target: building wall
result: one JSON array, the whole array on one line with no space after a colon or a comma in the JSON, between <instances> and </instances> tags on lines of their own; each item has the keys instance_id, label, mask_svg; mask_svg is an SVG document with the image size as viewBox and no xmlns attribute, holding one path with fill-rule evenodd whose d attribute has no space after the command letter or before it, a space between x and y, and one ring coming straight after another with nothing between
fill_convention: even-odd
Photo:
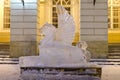
<instances>
[{"instance_id":1,"label":"building wall","mask_svg":"<svg viewBox=\"0 0 120 80\"><path fill-rule=\"evenodd\" d=\"M3 8L4 4L4 0L0 0L0 12L1 10L0 17L0 33L3 28L3 13L4 15L3 10L4 12L4 6Z\"/></svg>"},{"instance_id":2,"label":"building wall","mask_svg":"<svg viewBox=\"0 0 120 80\"><path fill-rule=\"evenodd\" d=\"M120 29L109 29L108 34L108 43L111 44L119 44L120 42Z\"/></svg>"},{"instance_id":3,"label":"building wall","mask_svg":"<svg viewBox=\"0 0 120 80\"><path fill-rule=\"evenodd\" d=\"M81 23L80 21L81 25L81 40L83 41L87 41L88 45L88 48L92 54L92 57L96 58L101 57L103 58L106 57L107 52L108 48L108 23L107 21L108 17L107 13L108 9L107 11L108 4L107 1L109 0L96 0L96 4L94 6L93 4L93 0L81 0Z\"/></svg>"},{"instance_id":4,"label":"building wall","mask_svg":"<svg viewBox=\"0 0 120 80\"><path fill-rule=\"evenodd\" d=\"M37 47L36 43L37 43L36 33L37 25L36 27L37 17L36 19L37 11L37 0L23 0L25 1L25 5L23 7L21 0L11 0L11 24L10 29L11 33L10 37L11 35L10 44L10 55L11 57L15 57L24 56L33 55L37 54Z\"/></svg>"},{"instance_id":5,"label":"building wall","mask_svg":"<svg viewBox=\"0 0 120 80\"><path fill-rule=\"evenodd\" d=\"M9 43L10 41L10 30L8 29L4 29L4 23L5 25L4 18L5 14L4 13L4 7L7 5L8 6L10 6L6 4L6 5L4 5L4 0L0 0L0 43ZM8 16L9 18L9 15Z\"/></svg>"}]
</instances>

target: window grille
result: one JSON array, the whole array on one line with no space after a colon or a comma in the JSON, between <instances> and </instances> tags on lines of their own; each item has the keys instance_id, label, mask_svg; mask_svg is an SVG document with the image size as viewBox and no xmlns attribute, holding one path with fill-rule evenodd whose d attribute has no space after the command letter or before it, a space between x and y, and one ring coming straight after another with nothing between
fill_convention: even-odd
<instances>
[{"instance_id":1,"label":"window grille","mask_svg":"<svg viewBox=\"0 0 120 80\"><path fill-rule=\"evenodd\" d=\"M120 0L108 0L108 28L113 29L118 29L119 28L120 30Z\"/></svg>"},{"instance_id":2,"label":"window grille","mask_svg":"<svg viewBox=\"0 0 120 80\"><path fill-rule=\"evenodd\" d=\"M52 0L52 24L57 27L58 26L58 22L56 9L56 5L61 5L65 7L65 8L68 12L70 15L71 9L71 0Z\"/></svg>"},{"instance_id":3,"label":"window grille","mask_svg":"<svg viewBox=\"0 0 120 80\"><path fill-rule=\"evenodd\" d=\"M10 1L8 0L4 0L4 22L3 26L4 24L4 29L9 28L10 28Z\"/></svg>"}]
</instances>

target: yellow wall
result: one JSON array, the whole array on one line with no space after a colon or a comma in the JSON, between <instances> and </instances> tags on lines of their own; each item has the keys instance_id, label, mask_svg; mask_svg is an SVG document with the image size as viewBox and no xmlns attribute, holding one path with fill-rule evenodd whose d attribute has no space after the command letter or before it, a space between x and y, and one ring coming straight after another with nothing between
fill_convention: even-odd
<instances>
[{"instance_id":1,"label":"yellow wall","mask_svg":"<svg viewBox=\"0 0 120 80\"><path fill-rule=\"evenodd\" d=\"M117 30L109 30L108 33L108 43L120 43L120 29L115 29Z\"/></svg>"},{"instance_id":2,"label":"yellow wall","mask_svg":"<svg viewBox=\"0 0 120 80\"><path fill-rule=\"evenodd\" d=\"M3 20L4 16L3 13L4 15L4 0L0 0L0 43L10 42L10 30L9 29L5 30L7 29L3 29L3 22L4 18Z\"/></svg>"},{"instance_id":3,"label":"yellow wall","mask_svg":"<svg viewBox=\"0 0 120 80\"><path fill-rule=\"evenodd\" d=\"M45 8L44 10L45 6L44 2L41 2L40 7L40 14L39 14L41 19L43 20L40 20L40 26L39 27L43 26L45 23Z\"/></svg>"},{"instance_id":4,"label":"yellow wall","mask_svg":"<svg viewBox=\"0 0 120 80\"><path fill-rule=\"evenodd\" d=\"M0 32L0 43L5 43L8 42L6 43L10 42L10 32Z\"/></svg>"},{"instance_id":5,"label":"yellow wall","mask_svg":"<svg viewBox=\"0 0 120 80\"><path fill-rule=\"evenodd\" d=\"M3 27L3 5L4 7L3 2L5 0L0 0L0 31L2 31Z\"/></svg>"}]
</instances>

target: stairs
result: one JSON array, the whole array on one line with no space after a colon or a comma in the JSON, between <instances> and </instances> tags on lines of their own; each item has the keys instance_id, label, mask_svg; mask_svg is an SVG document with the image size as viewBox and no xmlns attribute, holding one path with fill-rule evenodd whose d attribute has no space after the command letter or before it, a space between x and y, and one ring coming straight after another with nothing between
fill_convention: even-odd
<instances>
[{"instance_id":1,"label":"stairs","mask_svg":"<svg viewBox=\"0 0 120 80\"><path fill-rule=\"evenodd\" d=\"M0 64L18 64L19 63L19 59L17 58L10 58L9 55L0 55Z\"/></svg>"},{"instance_id":2,"label":"stairs","mask_svg":"<svg viewBox=\"0 0 120 80\"><path fill-rule=\"evenodd\" d=\"M10 58L9 56L10 52L9 48L10 50L10 46L9 43L0 43L0 64L18 64L19 62L18 58Z\"/></svg>"},{"instance_id":3,"label":"stairs","mask_svg":"<svg viewBox=\"0 0 120 80\"><path fill-rule=\"evenodd\" d=\"M0 55L9 55L10 53L10 49L9 51L10 47L9 43L0 43Z\"/></svg>"},{"instance_id":4,"label":"stairs","mask_svg":"<svg viewBox=\"0 0 120 80\"><path fill-rule=\"evenodd\" d=\"M99 65L120 65L120 59L92 59L91 58L90 63L95 63Z\"/></svg>"},{"instance_id":5,"label":"stairs","mask_svg":"<svg viewBox=\"0 0 120 80\"><path fill-rule=\"evenodd\" d=\"M108 57L107 55L108 59L120 59L120 44L112 44L108 46L109 50L108 53Z\"/></svg>"}]
</instances>

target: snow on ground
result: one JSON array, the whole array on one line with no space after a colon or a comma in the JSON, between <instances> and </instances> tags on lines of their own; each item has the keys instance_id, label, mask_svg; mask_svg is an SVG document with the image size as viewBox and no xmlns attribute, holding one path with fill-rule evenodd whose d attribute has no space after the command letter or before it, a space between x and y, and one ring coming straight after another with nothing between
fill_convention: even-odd
<instances>
[{"instance_id":1,"label":"snow on ground","mask_svg":"<svg viewBox=\"0 0 120 80\"><path fill-rule=\"evenodd\" d=\"M103 66L102 72L103 70L102 75L102 80L120 80L120 65L105 65L107 66Z\"/></svg>"},{"instance_id":2,"label":"snow on ground","mask_svg":"<svg viewBox=\"0 0 120 80\"><path fill-rule=\"evenodd\" d=\"M0 64L0 80L19 80L19 74L20 70L19 69L19 65L17 64L18 65L14 64Z\"/></svg>"},{"instance_id":3,"label":"snow on ground","mask_svg":"<svg viewBox=\"0 0 120 80\"><path fill-rule=\"evenodd\" d=\"M19 66L18 64L0 64L0 80L20 80L19 75L20 75L20 71ZM103 67L102 70L103 70L102 73L102 79L100 80L120 80L120 65L103 65L105 66L101 66Z\"/></svg>"}]
</instances>

